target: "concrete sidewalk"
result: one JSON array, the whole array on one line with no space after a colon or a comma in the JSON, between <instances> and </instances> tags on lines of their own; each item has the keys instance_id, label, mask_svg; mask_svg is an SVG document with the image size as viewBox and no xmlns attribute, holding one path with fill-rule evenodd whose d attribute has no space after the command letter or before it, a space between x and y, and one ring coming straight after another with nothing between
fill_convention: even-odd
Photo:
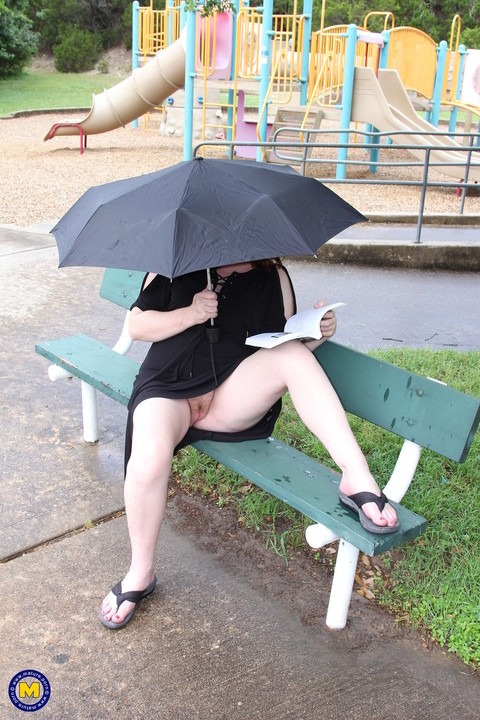
<instances>
[{"instance_id":1,"label":"concrete sidewalk","mask_svg":"<svg viewBox=\"0 0 480 720\"><path fill-rule=\"evenodd\" d=\"M103 396L99 397L100 443L84 445L78 382L49 383L45 361L34 353L35 341L80 331L113 343L124 314L97 298L102 270L77 268L58 271L55 244L44 234L0 228L2 413L0 421L3 455L0 548L3 610L1 624L0 718L7 719L21 716L7 696L10 680L23 669L36 669L49 679L52 695L39 717L58 719L173 720L255 718L262 720L336 720L363 717L381 720L478 720L479 680L468 668L436 647L426 647L420 634L405 628L354 593L348 628L338 634L327 630L324 623L330 585L330 571L304 563L301 552L287 568L271 551L265 550L263 540L239 528L227 511L181 495L171 496L158 554L159 589L141 605L133 622L122 631L109 632L95 619L102 596L125 572L129 555L123 505L122 459L125 411Z\"/></svg>"},{"instance_id":2,"label":"concrete sidewalk","mask_svg":"<svg viewBox=\"0 0 480 720\"><path fill-rule=\"evenodd\" d=\"M480 270L480 217L473 216L450 218L438 218L438 224L427 224L422 227L419 242L417 237L416 218L410 218L413 222L400 222L401 218L393 218L387 222L383 217L375 216L370 223L353 226L330 240L321 250L319 255L322 262L364 264L383 267L400 267L410 269L427 269L469 271L473 272ZM457 220L458 226L446 221Z\"/></svg>"}]
</instances>

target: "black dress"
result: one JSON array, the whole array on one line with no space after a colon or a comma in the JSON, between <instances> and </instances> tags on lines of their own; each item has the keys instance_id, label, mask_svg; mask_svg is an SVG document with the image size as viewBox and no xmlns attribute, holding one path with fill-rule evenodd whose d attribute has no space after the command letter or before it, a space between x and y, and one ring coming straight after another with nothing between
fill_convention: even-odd
<instances>
[{"instance_id":1,"label":"black dress","mask_svg":"<svg viewBox=\"0 0 480 720\"><path fill-rule=\"evenodd\" d=\"M221 286L218 295L218 316L215 322L220 331L220 340L214 344L209 341L206 331L209 323L194 326L172 337L152 344L141 366L135 381L129 404L125 449L125 468L130 456L131 450L133 412L140 402L150 397L192 398L212 391L222 383L244 359L259 349L245 345L245 337L262 332L273 332L283 329L285 322L285 313L279 275L275 267L267 268L259 267L244 273L233 272L225 281L212 269L213 287ZM143 310L167 311L189 306L194 295L206 288L207 273L203 270L178 277L173 280L157 275L148 286L144 287L133 306ZM176 450L200 439L231 441L268 437L271 433L281 408L280 399L259 423L245 431L234 433L213 432L190 428Z\"/></svg>"}]
</instances>

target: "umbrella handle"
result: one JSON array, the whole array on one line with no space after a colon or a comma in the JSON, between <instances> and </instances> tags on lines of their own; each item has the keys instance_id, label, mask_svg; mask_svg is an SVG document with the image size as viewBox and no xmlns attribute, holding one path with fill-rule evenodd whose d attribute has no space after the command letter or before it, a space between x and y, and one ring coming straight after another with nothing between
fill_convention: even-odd
<instances>
[{"instance_id":1,"label":"umbrella handle","mask_svg":"<svg viewBox=\"0 0 480 720\"><path fill-rule=\"evenodd\" d=\"M208 290L212 290L213 289L212 285L211 272L210 268L208 268L206 269L207 277L207 288Z\"/></svg>"},{"instance_id":2,"label":"umbrella handle","mask_svg":"<svg viewBox=\"0 0 480 720\"><path fill-rule=\"evenodd\" d=\"M220 329L215 325L213 317L210 320L210 326L206 328L206 334L208 339L211 344L217 343L220 339ZM207 290L213 290L211 277L211 273L210 268L207 268Z\"/></svg>"}]
</instances>

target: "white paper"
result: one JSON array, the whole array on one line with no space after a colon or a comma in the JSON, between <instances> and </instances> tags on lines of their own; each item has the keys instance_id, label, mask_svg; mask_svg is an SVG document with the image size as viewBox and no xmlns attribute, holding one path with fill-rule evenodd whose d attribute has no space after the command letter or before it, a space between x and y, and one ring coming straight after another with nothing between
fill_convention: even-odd
<instances>
[{"instance_id":1,"label":"white paper","mask_svg":"<svg viewBox=\"0 0 480 720\"><path fill-rule=\"evenodd\" d=\"M245 344L258 347L271 348L287 341L296 339L307 340L321 339L320 321L327 311L346 305L342 302L337 302L318 308L310 309L294 315L288 319L285 325L284 331L273 333L262 333L247 337Z\"/></svg>"}]
</instances>

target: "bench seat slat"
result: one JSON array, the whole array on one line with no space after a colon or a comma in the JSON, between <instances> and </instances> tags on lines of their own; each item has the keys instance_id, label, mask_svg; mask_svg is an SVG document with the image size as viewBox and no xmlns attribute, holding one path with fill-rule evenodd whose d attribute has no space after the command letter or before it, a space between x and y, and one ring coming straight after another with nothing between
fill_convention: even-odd
<instances>
[{"instance_id":1,"label":"bench seat slat","mask_svg":"<svg viewBox=\"0 0 480 720\"><path fill-rule=\"evenodd\" d=\"M319 347L315 354L335 388L346 410L402 437L458 462L463 462L468 453L480 420L480 400L435 381L407 371L403 369L330 341Z\"/></svg>"},{"instance_id":2,"label":"bench seat slat","mask_svg":"<svg viewBox=\"0 0 480 720\"><path fill-rule=\"evenodd\" d=\"M138 363L126 356L120 355L107 346L87 336L81 334L70 337L38 343L36 347L36 352L113 399L124 405L128 404L135 377L138 372Z\"/></svg>"},{"instance_id":3,"label":"bench seat slat","mask_svg":"<svg viewBox=\"0 0 480 720\"><path fill-rule=\"evenodd\" d=\"M373 535L362 528L355 514L339 503L338 496L339 476L303 453L274 438L264 440L246 441L237 443L205 441L196 442L193 446L258 486L291 506L316 522L324 524L339 536L369 555L378 554L409 541L425 532L427 520L400 505L392 503L396 510L401 524L400 531L386 535Z\"/></svg>"}]
</instances>

